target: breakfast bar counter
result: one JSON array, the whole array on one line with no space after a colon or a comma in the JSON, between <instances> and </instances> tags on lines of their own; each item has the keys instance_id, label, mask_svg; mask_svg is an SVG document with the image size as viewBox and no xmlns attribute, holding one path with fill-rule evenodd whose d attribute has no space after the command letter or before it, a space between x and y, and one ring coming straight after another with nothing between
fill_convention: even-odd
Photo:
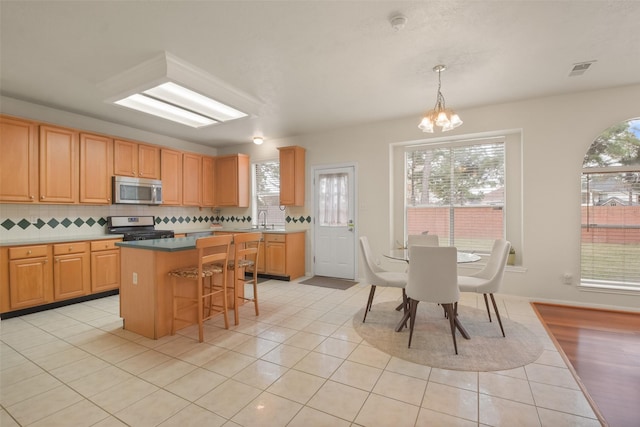
<instances>
[{"instance_id":1,"label":"breakfast bar counter","mask_svg":"<svg viewBox=\"0 0 640 427\"><path fill-rule=\"evenodd\" d=\"M168 238L117 243L121 250L121 265L120 314L123 319L124 329L141 335L151 339L157 339L171 333L172 315L172 280L167 274L173 269L190 265L197 265L196 237L182 237L180 238ZM196 291L194 282L187 285L178 287L180 292L186 295L194 295ZM234 284L232 271L228 277L227 286L231 288ZM243 289L237 290L242 296Z\"/></svg>"}]
</instances>

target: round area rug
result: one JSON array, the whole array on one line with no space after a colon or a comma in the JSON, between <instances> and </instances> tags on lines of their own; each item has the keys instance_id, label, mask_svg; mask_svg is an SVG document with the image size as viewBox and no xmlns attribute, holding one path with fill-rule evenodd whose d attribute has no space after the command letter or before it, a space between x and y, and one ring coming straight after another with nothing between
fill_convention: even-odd
<instances>
[{"instance_id":1,"label":"round area rug","mask_svg":"<svg viewBox=\"0 0 640 427\"><path fill-rule=\"evenodd\" d=\"M400 332L394 331L403 314L395 309L398 301L375 304L367 315L366 323L362 323L364 308L353 317L353 326L360 336L374 347L393 356L416 363L442 369L469 371L491 371L512 369L534 362L542 353L543 347L539 339L523 325L502 317L506 337L502 336L497 320L492 313L493 322L489 322L486 311L458 305L458 318L470 336L469 340L463 338L456 329L456 338L459 355L455 353L448 320L444 316L443 308L435 304L420 302L418 309L411 348L407 348L409 336L409 327L405 328Z\"/></svg>"}]
</instances>

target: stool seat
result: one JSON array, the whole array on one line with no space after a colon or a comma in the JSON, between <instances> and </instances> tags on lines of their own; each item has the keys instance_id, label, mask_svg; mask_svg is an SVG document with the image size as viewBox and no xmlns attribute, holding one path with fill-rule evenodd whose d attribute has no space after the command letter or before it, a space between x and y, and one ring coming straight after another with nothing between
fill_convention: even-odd
<instances>
[{"instance_id":1,"label":"stool seat","mask_svg":"<svg viewBox=\"0 0 640 427\"><path fill-rule=\"evenodd\" d=\"M198 265L193 266L185 267L178 268L171 271L168 274L173 277L193 279L198 279ZM209 277L215 274L221 274L223 271L223 267L218 264L208 264L203 266L202 277Z\"/></svg>"},{"instance_id":2,"label":"stool seat","mask_svg":"<svg viewBox=\"0 0 640 427\"><path fill-rule=\"evenodd\" d=\"M238 268L242 268L250 266L252 266L255 264L253 260L245 259L241 259L238 263ZM235 260L229 260L228 265L228 269L230 270L234 270L235 268Z\"/></svg>"}]
</instances>

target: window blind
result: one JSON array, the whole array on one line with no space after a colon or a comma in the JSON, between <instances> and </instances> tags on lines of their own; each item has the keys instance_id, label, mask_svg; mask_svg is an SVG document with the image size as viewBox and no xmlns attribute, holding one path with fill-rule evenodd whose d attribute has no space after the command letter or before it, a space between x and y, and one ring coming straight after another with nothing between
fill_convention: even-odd
<instances>
[{"instance_id":1,"label":"window blind","mask_svg":"<svg viewBox=\"0 0 640 427\"><path fill-rule=\"evenodd\" d=\"M279 200L280 191L279 188L280 182L279 165L279 161L267 161L254 164L254 208L255 224L260 225L264 223L270 225L281 226L285 226L285 211L280 209Z\"/></svg>"},{"instance_id":2,"label":"window blind","mask_svg":"<svg viewBox=\"0 0 640 427\"><path fill-rule=\"evenodd\" d=\"M415 147L407 151L405 156L406 190L405 202L407 235L427 232L439 236L441 244L455 246L460 249L486 253L490 251L494 240L504 236L505 179L504 140L498 142L479 141L474 143L431 147L427 146Z\"/></svg>"},{"instance_id":3,"label":"window blind","mask_svg":"<svg viewBox=\"0 0 640 427\"><path fill-rule=\"evenodd\" d=\"M640 290L640 172L631 172L596 173L583 173L582 180L581 285L615 288L625 290Z\"/></svg>"}]
</instances>

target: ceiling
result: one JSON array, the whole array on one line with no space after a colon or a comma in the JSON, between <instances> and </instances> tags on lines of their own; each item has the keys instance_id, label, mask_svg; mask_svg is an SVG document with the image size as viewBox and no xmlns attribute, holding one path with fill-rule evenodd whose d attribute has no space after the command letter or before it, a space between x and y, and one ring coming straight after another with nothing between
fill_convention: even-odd
<instances>
[{"instance_id":1,"label":"ceiling","mask_svg":"<svg viewBox=\"0 0 640 427\"><path fill-rule=\"evenodd\" d=\"M417 127L421 114L434 106L438 79L432 68L441 62L449 67L442 75L442 90L448 106L460 112L466 108L529 98L640 83L640 2L636 1L338 1L0 1L0 91L2 95L214 147L250 142L253 135L263 135L266 140L415 115ZM194 129L110 104L99 84L165 51L216 77L232 87L259 100L259 107L252 117L198 129ZM568 77L575 63L597 60L582 76ZM389 19L400 12L408 19L403 30L393 30Z\"/></svg>"}]
</instances>

